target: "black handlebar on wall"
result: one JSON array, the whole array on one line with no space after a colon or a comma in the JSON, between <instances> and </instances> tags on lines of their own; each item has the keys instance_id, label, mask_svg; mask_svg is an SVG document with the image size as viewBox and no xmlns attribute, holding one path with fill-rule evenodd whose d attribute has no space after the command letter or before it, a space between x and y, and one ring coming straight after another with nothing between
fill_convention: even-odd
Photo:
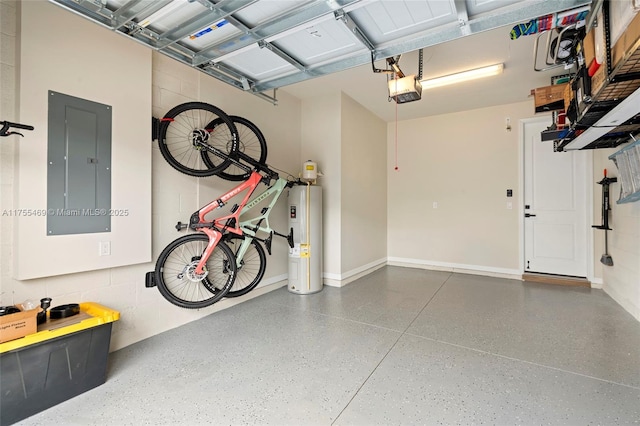
<instances>
[{"instance_id":1,"label":"black handlebar on wall","mask_svg":"<svg viewBox=\"0 0 640 426\"><path fill-rule=\"evenodd\" d=\"M17 135L24 136L24 135L18 132L10 131L8 130L11 128L29 130L31 131L35 129L33 126L10 122L8 121L0 121L0 126L2 126L0 129L0 137L3 137L15 134Z\"/></svg>"}]
</instances>

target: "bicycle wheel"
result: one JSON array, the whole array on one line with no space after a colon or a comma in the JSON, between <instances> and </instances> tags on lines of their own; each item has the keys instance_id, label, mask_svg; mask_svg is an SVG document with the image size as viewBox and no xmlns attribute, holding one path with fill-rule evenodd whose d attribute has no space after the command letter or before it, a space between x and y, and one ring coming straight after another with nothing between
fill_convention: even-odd
<instances>
[{"instance_id":1,"label":"bicycle wheel","mask_svg":"<svg viewBox=\"0 0 640 426\"><path fill-rule=\"evenodd\" d=\"M229 167L230 161L227 157L221 157L209 151L203 144L218 150L224 155L232 153L237 149L238 143L237 129L229 117L220 109L210 104L199 102L189 102L177 106L172 109L161 119L158 138L160 151L167 162L177 170L191 176L202 177L211 176ZM213 128L207 125L214 122L219 123ZM206 158L206 163L202 160Z\"/></svg>"},{"instance_id":2,"label":"bicycle wheel","mask_svg":"<svg viewBox=\"0 0 640 426\"><path fill-rule=\"evenodd\" d=\"M257 162L264 166L266 162L267 154L267 146L265 137L257 126L247 119L237 116L229 116L234 124L238 135L238 140L237 149L250 157ZM243 181L249 178L251 171L247 171L231 162L227 167L216 174L223 179L231 181ZM215 163L212 161L216 158L210 153L202 151L203 162L213 169ZM208 125L207 128L215 128L224 122L218 119Z\"/></svg>"},{"instance_id":3,"label":"bicycle wheel","mask_svg":"<svg viewBox=\"0 0 640 426\"><path fill-rule=\"evenodd\" d=\"M236 255L237 265L237 272L235 282L225 297L236 297L241 296L249 292L256 287L263 277L266 267L266 258L265 251L257 240L253 238L232 234L226 234L225 241L232 251ZM242 259L237 260L237 253L241 246L248 238L251 240L250 244Z\"/></svg>"},{"instance_id":4,"label":"bicycle wheel","mask_svg":"<svg viewBox=\"0 0 640 426\"><path fill-rule=\"evenodd\" d=\"M225 296L233 284L236 273L236 264L233 251L221 240L213 251L206 263L206 272L200 276L194 272L209 241L208 236L202 233L184 235L175 240L166 247L160 255L156 264L155 273L158 288L163 297L173 304L187 309L198 309L212 305Z\"/></svg>"}]
</instances>

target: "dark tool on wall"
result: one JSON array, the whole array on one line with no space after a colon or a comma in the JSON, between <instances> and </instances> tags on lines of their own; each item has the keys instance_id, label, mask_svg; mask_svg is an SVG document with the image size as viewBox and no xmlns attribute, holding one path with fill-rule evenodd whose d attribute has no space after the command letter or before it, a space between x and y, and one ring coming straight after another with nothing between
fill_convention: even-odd
<instances>
[{"instance_id":1,"label":"dark tool on wall","mask_svg":"<svg viewBox=\"0 0 640 426\"><path fill-rule=\"evenodd\" d=\"M608 222L610 206L609 201L609 185L618 181L616 177L611 178L607 177L607 170L604 168L604 177L598 184L602 185L602 225L593 225L592 228L601 229L605 231L605 251L600 260L604 265L613 266L613 259L608 253L608 244L607 231L612 230L609 226Z\"/></svg>"},{"instance_id":2,"label":"dark tool on wall","mask_svg":"<svg viewBox=\"0 0 640 426\"><path fill-rule=\"evenodd\" d=\"M34 130L33 126L16 123L11 122L7 121L0 121L0 137L4 137L12 135L18 135L23 137L25 136L21 133L9 129L11 128L29 130Z\"/></svg>"}]
</instances>

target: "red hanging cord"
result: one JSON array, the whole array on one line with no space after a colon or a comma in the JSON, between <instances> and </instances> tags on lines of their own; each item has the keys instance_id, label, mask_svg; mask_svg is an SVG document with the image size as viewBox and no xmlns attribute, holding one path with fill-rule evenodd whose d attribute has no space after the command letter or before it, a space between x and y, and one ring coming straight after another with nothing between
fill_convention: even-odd
<instances>
[{"instance_id":1,"label":"red hanging cord","mask_svg":"<svg viewBox=\"0 0 640 426\"><path fill-rule=\"evenodd\" d=\"M398 104L396 100L395 111L395 165L394 170L398 171L399 170L398 165ZM397 77L396 79L396 94L397 92Z\"/></svg>"}]
</instances>

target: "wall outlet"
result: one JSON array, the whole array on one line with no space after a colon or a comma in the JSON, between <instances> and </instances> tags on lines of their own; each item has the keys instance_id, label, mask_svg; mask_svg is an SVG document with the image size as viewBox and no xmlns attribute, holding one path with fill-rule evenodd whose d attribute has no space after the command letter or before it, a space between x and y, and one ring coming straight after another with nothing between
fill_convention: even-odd
<instances>
[{"instance_id":1,"label":"wall outlet","mask_svg":"<svg viewBox=\"0 0 640 426\"><path fill-rule=\"evenodd\" d=\"M438 202L434 201L432 205L433 205L433 209L437 209L438 207Z\"/></svg>"},{"instance_id":2,"label":"wall outlet","mask_svg":"<svg viewBox=\"0 0 640 426\"><path fill-rule=\"evenodd\" d=\"M102 256L107 256L111 254L111 250L110 241L104 241L99 243L99 255Z\"/></svg>"}]
</instances>

